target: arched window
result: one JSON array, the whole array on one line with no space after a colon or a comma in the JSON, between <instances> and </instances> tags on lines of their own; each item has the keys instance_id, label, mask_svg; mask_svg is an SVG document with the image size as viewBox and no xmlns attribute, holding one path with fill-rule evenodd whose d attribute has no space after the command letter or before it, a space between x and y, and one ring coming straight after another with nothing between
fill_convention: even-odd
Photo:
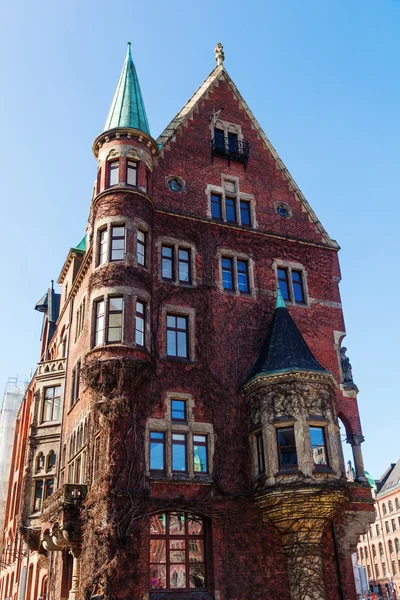
<instances>
[{"instance_id":1,"label":"arched window","mask_svg":"<svg viewBox=\"0 0 400 600\"><path fill-rule=\"evenodd\" d=\"M360 548L360 555L362 561L364 557L363 551L363 548Z\"/></svg>"},{"instance_id":2,"label":"arched window","mask_svg":"<svg viewBox=\"0 0 400 600\"><path fill-rule=\"evenodd\" d=\"M372 545L372 556L375 557L376 557L376 549L375 545Z\"/></svg>"},{"instance_id":3,"label":"arched window","mask_svg":"<svg viewBox=\"0 0 400 600\"><path fill-rule=\"evenodd\" d=\"M368 559L368 551L367 547L364 548L365 558Z\"/></svg>"},{"instance_id":4,"label":"arched window","mask_svg":"<svg viewBox=\"0 0 400 600\"><path fill-rule=\"evenodd\" d=\"M202 517L195 516L182 512L173 512L154 515L150 517L150 589L168 589L177 590L204 589L206 584L204 545L204 523Z\"/></svg>"},{"instance_id":5,"label":"arched window","mask_svg":"<svg viewBox=\"0 0 400 600\"><path fill-rule=\"evenodd\" d=\"M392 540L389 540L388 545L390 554L391 553L393 553L393 545Z\"/></svg>"},{"instance_id":6,"label":"arched window","mask_svg":"<svg viewBox=\"0 0 400 600\"><path fill-rule=\"evenodd\" d=\"M381 542L379 544L379 555L382 556L383 556L383 546Z\"/></svg>"},{"instance_id":7,"label":"arched window","mask_svg":"<svg viewBox=\"0 0 400 600\"><path fill-rule=\"evenodd\" d=\"M400 543L398 538L395 538L395 542L396 552L399 553L400 553Z\"/></svg>"},{"instance_id":8,"label":"arched window","mask_svg":"<svg viewBox=\"0 0 400 600\"><path fill-rule=\"evenodd\" d=\"M390 513L393 512L393 504L391 500L389 500L388 505L389 511Z\"/></svg>"},{"instance_id":9,"label":"arched window","mask_svg":"<svg viewBox=\"0 0 400 600\"><path fill-rule=\"evenodd\" d=\"M396 510L400 510L400 507L399 500L396 496L395 500L395 504Z\"/></svg>"},{"instance_id":10,"label":"arched window","mask_svg":"<svg viewBox=\"0 0 400 600\"><path fill-rule=\"evenodd\" d=\"M387 510L386 505L384 502L382 505L382 510L384 515L388 514L387 513Z\"/></svg>"},{"instance_id":11,"label":"arched window","mask_svg":"<svg viewBox=\"0 0 400 600\"><path fill-rule=\"evenodd\" d=\"M50 470L54 468L56 464L56 455L54 451L52 449L47 456L47 470Z\"/></svg>"},{"instance_id":12,"label":"arched window","mask_svg":"<svg viewBox=\"0 0 400 600\"><path fill-rule=\"evenodd\" d=\"M36 472L37 472L44 468L45 464L45 458L43 452L40 452L37 457L36 460Z\"/></svg>"}]
</instances>

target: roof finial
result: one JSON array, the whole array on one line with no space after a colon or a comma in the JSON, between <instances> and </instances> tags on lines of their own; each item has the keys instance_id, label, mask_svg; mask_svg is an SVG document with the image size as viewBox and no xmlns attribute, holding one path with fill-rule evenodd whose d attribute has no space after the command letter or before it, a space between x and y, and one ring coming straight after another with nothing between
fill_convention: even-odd
<instances>
[{"instance_id":1,"label":"roof finial","mask_svg":"<svg viewBox=\"0 0 400 600\"><path fill-rule=\"evenodd\" d=\"M224 61L225 57L222 44L219 42L218 42L214 50L215 55L215 59L217 63L218 66L222 65Z\"/></svg>"}]
</instances>

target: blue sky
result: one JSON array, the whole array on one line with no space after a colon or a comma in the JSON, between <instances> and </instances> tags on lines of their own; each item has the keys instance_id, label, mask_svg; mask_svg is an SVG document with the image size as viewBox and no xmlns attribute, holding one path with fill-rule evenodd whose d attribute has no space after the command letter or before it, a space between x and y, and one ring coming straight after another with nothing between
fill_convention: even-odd
<instances>
[{"instance_id":1,"label":"blue sky","mask_svg":"<svg viewBox=\"0 0 400 600\"><path fill-rule=\"evenodd\" d=\"M91 152L92 142L103 126L130 40L153 136L157 136L214 67L214 43L223 42L227 69L255 115L330 235L341 244L342 298L348 335L345 341L353 367L354 379L360 389L359 404L366 442L363 446L366 468L375 478L400 457L397 380L399 332L397 303L399 294L398 253L399 192L398 188L400 79L397 72L400 61L400 0L255 0L245 3L234 0L170 1L152 0L111 3L103 0L40 0L34 4L17 0L3 5L0 26L1 80L0 111L3 121L0 149L3 268L1 310L0 386L5 385L8 376L27 377L38 359L41 315L32 310L52 279L56 280L69 248L77 244L83 236L97 166Z\"/></svg>"}]
</instances>

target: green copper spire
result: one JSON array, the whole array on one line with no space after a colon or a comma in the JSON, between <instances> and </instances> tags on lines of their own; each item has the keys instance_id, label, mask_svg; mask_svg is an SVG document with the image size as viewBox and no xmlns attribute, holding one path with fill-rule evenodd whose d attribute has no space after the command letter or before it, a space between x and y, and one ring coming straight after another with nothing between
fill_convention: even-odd
<instances>
[{"instance_id":1,"label":"green copper spire","mask_svg":"<svg viewBox=\"0 0 400 600\"><path fill-rule=\"evenodd\" d=\"M126 57L109 113L105 124L104 131L116 128L134 128L150 135L150 131L140 87L135 67L132 59L130 45L129 41Z\"/></svg>"},{"instance_id":2,"label":"green copper spire","mask_svg":"<svg viewBox=\"0 0 400 600\"><path fill-rule=\"evenodd\" d=\"M277 290L276 303L276 309L282 308L286 308L286 307L281 291L280 287L278 286Z\"/></svg>"}]
</instances>

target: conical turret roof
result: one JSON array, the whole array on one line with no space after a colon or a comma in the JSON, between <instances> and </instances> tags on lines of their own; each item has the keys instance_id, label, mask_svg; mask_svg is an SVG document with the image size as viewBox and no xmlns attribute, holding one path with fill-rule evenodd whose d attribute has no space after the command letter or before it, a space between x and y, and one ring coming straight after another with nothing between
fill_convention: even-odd
<instances>
[{"instance_id":1,"label":"conical turret roof","mask_svg":"<svg viewBox=\"0 0 400 600\"><path fill-rule=\"evenodd\" d=\"M130 43L129 41L126 57L107 119L105 125L104 132L114 128L132 128L140 130L149 135L150 131L142 95L135 67L131 55Z\"/></svg>"},{"instance_id":2,"label":"conical turret roof","mask_svg":"<svg viewBox=\"0 0 400 600\"><path fill-rule=\"evenodd\" d=\"M258 375L267 374L284 371L297 370L327 372L319 363L313 355L289 313L283 299L280 289L278 288L276 307L275 312L264 343L259 355L250 371L247 379L249 380Z\"/></svg>"}]
</instances>

